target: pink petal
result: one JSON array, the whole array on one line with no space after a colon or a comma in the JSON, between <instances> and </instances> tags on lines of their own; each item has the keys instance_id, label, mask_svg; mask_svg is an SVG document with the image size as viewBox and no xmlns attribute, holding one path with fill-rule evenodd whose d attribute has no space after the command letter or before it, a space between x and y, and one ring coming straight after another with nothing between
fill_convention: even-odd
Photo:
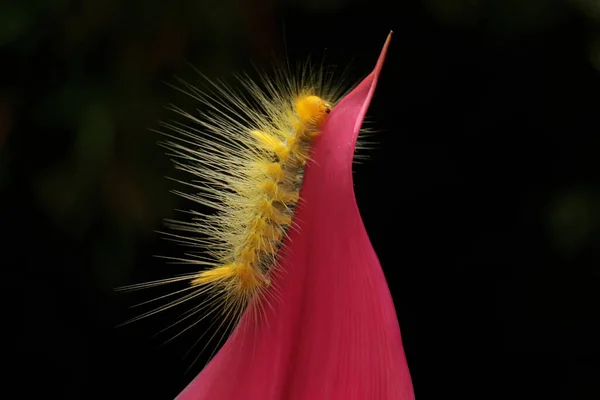
<instances>
[{"instance_id":1,"label":"pink petal","mask_svg":"<svg viewBox=\"0 0 600 400\"><path fill-rule=\"evenodd\" d=\"M288 251L281 259L282 273L276 276L273 283L279 292L278 298L273 297L265 308L266 320L257 323L255 311L250 307L231 336L215 357L179 396L178 400L212 399L287 400L412 400L414 396L395 311L386 281L361 219L354 196L352 174L352 160L357 136L373 94L389 42L388 37L374 71L334 108L314 146L313 161L306 168L302 195L303 203L295 215L300 229L291 233Z\"/></svg>"}]
</instances>

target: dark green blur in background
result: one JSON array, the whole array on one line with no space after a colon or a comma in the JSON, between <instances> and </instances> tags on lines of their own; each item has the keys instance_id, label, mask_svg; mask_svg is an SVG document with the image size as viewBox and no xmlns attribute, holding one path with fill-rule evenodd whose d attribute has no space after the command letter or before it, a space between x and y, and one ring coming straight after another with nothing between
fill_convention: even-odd
<instances>
[{"instance_id":1,"label":"dark green blur in background","mask_svg":"<svg viewBox=\"0 0 600 400\"><path fill-rule=\"evenodd\" d=\"M165 108L171 102L192 111L199 106L169 86L177 75L192 83L199 78L190 64L213 79L229 79L235 73L268 68L274 59L328 56L336 65L349 66L350 83L370 72L389 29L395 33L370 115L379 134L370 161L355 168L356 193L365 224L384 268L395 302L418 399L456 398L468 399L522 398L599 399L600 225L600 2L596 0L435 0L387 2L383 0L221 1L7 0L0 3L0 212L3 283L9 298L3 324L17 337L4 345L18 356L7 367L16 375L7 398L106 399L173 399L209 357L211 348L187 371L204 342L184 356L204 330L202 326L162 347L167 336L153 336L178 316L170 312L121 328L114 327L139 312L128 307L154 295L115 293L116 287L183 273L155 255L179 256L184 250L159 238L164 218L182 217L173 210L195 207L169 193L178 186L164 177L179 177L151 129L171 116Z\"/></svg>"}]
</instances>

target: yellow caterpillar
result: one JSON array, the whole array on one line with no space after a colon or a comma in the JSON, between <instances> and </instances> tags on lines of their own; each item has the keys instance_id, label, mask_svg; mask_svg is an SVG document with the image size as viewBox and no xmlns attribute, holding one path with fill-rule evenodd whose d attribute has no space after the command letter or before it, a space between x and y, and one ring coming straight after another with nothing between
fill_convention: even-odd
<instances>
[{"instance_id":1,"label":"yellow caterpillar","mask_svg":"<svg viewBox=\"0 0 600 400\"><path fill-rule=\"evenodd\" d=\"M187 234L168 234L173 239L184 244L202 248L204 254L174 259L202 267L198 272L164 280L128 286L125 290L139 289L174 282L189 281L189 287L161 297L182 296L156 309L140 315L132 320L137 320L205 294L210 298L193 309L184 319L204 311L200 319L220 309L225 317L235 323L249 303L264 294L277 270L277 258L288 230L293 228L294 209L298 205L303 167L309 158L311 143L317 137L333 106L343 95L339 85L334 86L332 76L321 70L311 74L307 65L298 79L281 70L271 78L264 76L257 82L245 77L241 79L245 96L225 85L218 85L203 77L211 89L208 93L182 81L183 88L178 88L204 105L207 111L197 117L177 107L170 108L185 119L186 123L176 122L163 123L160 132L170 138L164 145L175 158L176 167L191 174L198 181L180 182L195 190L195 194L175 192L216 212L205 214L192 210L193 221L168 221L171 227Z\"/></svg>"}]
</instances>

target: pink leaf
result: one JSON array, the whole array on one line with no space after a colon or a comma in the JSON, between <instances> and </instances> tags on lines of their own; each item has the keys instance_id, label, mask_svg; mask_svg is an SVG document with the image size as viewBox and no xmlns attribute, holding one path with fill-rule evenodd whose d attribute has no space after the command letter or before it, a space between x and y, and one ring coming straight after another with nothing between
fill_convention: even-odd
<instances>
[{"instance_id":1,"label":"pink leaf","mask_svg":"<svg viewBox=\"0 0 600 400\"><path fill-rule=\"evenodd\" d=\"M274 400L414 400L412 384L404 353L400 331L391 296L381 267L367 235L355 200L352 176L352 162L357 136L374 92L390 39L391 33L384 46L374 71L365 79L333 109L313 147L312 163L307 164L301 197L302 202L294 217L299 229L291 231L286 253L280 258L280 273L275 276L273 282L279 293L263 303L265 314L258 323L256 310L252 304L224 346L204 369L179 396L177 400L223 399Z\"/></svg>"}]
</instances>

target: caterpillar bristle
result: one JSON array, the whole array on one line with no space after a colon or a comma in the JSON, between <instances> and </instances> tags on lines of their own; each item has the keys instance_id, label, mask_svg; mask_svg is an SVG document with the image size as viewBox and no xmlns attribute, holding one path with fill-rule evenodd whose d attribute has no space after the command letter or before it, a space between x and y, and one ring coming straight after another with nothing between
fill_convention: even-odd
<instances>
[{"instance_id":1,"label":"caterpillar bristle","mask_svg":"<svg viewBox=\"0 0 600 400\"><path fill-rule=\"evenodd\" d=\"M188 218L165 220L165 226L172 232L158 232L168 240L192 249L179 257L160 256L171 264L181 264L193 267L196 271L165 279L122 287L120 291L131 291L179 284L184 286L132 306L137 309L151 304L155 307L136 316L122 325L191 303L174 321L156 334L177 330L165 343L170 342L204 321L212 320L207 329L197 336L187 355L214 330L189 368L221 331L215 350L252 302L252 318L255 328L266 321L267 309L280 298L279 289L274 283L285 271L278 263L290 250L289 233L298 229L297 209L302 206L301 189L304 165L310 160L312 142L322 133L321 128L338 101L355 86L345 86L347 76L307 62L299 66L297 75L292 75L289 67L277 69L271 74L259 73L259 79L252 79L247 73L235 76L237 85L210 79L192 66L201 79L198 87L178 77L170 86L198 103L198 109L190 111L173 104L167 106L175 118L160 123L152 130L164 138L160 143L177 170L186 174L187 178L169 178L182 188L171 192L194 203L193 209L177 210ZM360 151L368 148L360 136L356 147ZM362 158L363 154L356 154L355 161ZM245 323L243 329L252 329Z\"/></svg>"},{"instance_id":2,"label":"caterpillar bristle","mask_svg":"<svg viewBox=\"0 0 600 400\"><path fill-rule=\"evenodd\" d=\"M212 80L196 70L201 78L201 86L196 86L178 77L171 87L197 101L199 110L189 112L175 105L167 106L176 118L159 124L154 130L165 139L158 144L165 148L176 169L185 173L193 179L171 179L183 188L171 192L198 205L200 210L179 210L190 218L183 220L165 220L166 227L174 232L160 232L167 240L198 250L179 257L162 257L170 262L198 267L198 271L171 278L127 286L119 290L138 290L171 284L186 283L184 287L135 305L139 307L161 301L165 303L126 322L132 322L193 301L198 302L180 315L179 319L161 332L185 325L170 341L210 317L216 317L209 327L228 330L237 323L251 302L255 304L253 317L257 324L265 319L266 308L279 298L278 288L273 285L274 278L283 272L277 261L289 250L285 245L291 231L297 229L295 210L303 205L300 196L304 165L309 161L311 144L321 133L321 128L333 107L352 87L341 88L344 81L328 70L306 63L300 66L298 76L292 76L288 68L277 69L272 75L260 74L257 81L244 74L236 77L239 87ZM206 332L197 339L198 344ZM216 331L209 340L215 339Z\"/></svg>"}]
</instances>

